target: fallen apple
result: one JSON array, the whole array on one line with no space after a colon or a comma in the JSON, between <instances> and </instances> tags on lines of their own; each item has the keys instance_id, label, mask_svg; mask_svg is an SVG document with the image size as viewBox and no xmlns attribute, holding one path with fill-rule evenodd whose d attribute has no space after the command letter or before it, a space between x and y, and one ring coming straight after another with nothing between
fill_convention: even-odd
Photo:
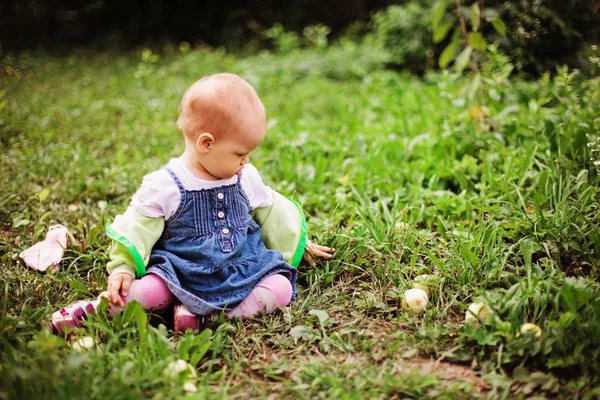
<instances>
[{"instance_id":1,"label":"fallen apple","mask_svg":"<svg viewBox=\"0 0 600 400\"><path fill-rule=\"evenodd\" d=\"M426 308L428 301L428 294L424 290L417 288L413 288L406 291L403 296L402 302L403 306L411 311L416 314L423 312Z\"/></svg>"},{"instance_id":2,"label":"fallen apple","mask_svg":"<svg viewBox=\"0 0 600 400\"><path fill-rule=\"evenodd\" d=\"M519 335L524 335L528 333L533 333L536 337L540 338L542 335L542 331L540 327L535 324L531 323L526 323L522 325L521 325L519 333Z\"/></svg>"},{"instance_id":3,"label":"fallen apple","mask_svg":"<svg viewBox=\"0 0 600 400\"><path fill-rule=\"evenodd\" d=\"M493 313L490 307L483 303L479 302L475 302L470 305L467 310L465 316L465 323L473 323L475 324L479 322L479 320L487 321L491 317Z\"/></svg>"}]
</instances>

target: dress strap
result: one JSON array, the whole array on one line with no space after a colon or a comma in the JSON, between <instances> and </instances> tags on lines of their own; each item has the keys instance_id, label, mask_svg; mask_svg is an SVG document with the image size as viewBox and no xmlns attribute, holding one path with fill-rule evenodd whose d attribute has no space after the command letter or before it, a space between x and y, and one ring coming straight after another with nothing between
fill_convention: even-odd
<instances>
[{"instance_id":1,"label":"dress strap","mask_svg":"<svg viewBox=\"0 0 600 400\"><path fill-rule=\"evenodd\" d=\"M181 213L183 211L184 205L186 202L186 192L181 182L174 172L171 168L165 167L165 169L169 174L172 178L176 184L180 192L181 198L178 207L171 217L165 222L167 226L171 225L171 224Z\"/></svg>"},{"instance_id":2,"label":"dress strap","mask_svg":"<svg viewBox=\"0 0 600 400\"><path fill-rule=\"evenodd\" d=\"M185 188L183 186L181 182L172 169L168 167L165 167L166 171L170 174L173 179L178 187L181 193L183 193L185 192Z\"/></svg>"},{"instance_id":3,"label":"dress strap","mask_svg":"<svg viewBox=\"0 0 600 400\"><path fill-rule=\"evenodd\" d=\"M238 177L237 181L235 185L238 189L247 205L250 206L250 201L242 185L242 178L243 170L242 170L237 177Z\"/></svg>"}]
</instances>

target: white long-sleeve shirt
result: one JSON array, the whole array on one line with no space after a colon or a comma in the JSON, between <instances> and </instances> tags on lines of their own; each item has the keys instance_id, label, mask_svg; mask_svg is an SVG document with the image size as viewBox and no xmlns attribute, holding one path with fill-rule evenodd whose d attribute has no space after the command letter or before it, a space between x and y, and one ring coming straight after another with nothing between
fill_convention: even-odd
<instances>
[{"instance_id":1,"label":"white long-sleeve shirt","mask_svg":"<svg viewBox=\"0 0 600 400\"><path fill-rule=\"evenodd\" d=\"M177 209L181 200L181 195L176 183L169 173L164 169L160 169L145 176L140 187L134 195L130 206L142 215L149 217L163 217L167 221ZM256 168L251 164L245 164L241 176L241 185L250 202L250 210L266 207L273 205L273 190L264 184ZM172 158L167 165L176 175L186 190L196 190L207 189L236 183L240 176L235 175L231 178L213 181L198 178L193 175L180 158Z\"/></svg>"}]
</instances>

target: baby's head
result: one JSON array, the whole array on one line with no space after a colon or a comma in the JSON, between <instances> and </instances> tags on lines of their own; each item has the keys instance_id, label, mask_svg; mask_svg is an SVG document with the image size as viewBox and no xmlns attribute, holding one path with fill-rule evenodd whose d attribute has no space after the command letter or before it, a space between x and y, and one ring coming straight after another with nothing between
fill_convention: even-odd
<instances>
[{"instance_id":1,"label":"baby's head","mask_svg":"<svg viewBox=\"0 0 600 400\"><path fill-rule=\"evenodd\" d=\"M266 127L266 117L265 108L251 85L237 75L231 74L218 74L205 77L193 84L185 93L181 102L178 126L184 133L186 141L186 149L195 155L196 160L207 173L219 179L229 178L240 171L248 160L248 154L260 145L265 137Z\"/></svg>"}]
</instances>

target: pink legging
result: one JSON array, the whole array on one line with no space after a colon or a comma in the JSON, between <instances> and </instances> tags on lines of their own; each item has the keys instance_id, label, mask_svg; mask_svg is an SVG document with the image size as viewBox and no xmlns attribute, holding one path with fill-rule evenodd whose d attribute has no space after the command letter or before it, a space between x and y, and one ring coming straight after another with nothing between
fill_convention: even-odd
<instances>
[{"instance_id":1,"label":"pink legging","mask_svg":"<svg viewBox=\"0 0 600 400\"><path fill-rule=\"evenodd\" d=\"M244 318L253 316L259 313L263 313L267 314L272 313L276 308L286 306L290 303L292 296L292 288L291 284L287 278L280 274L275 274L266 278L257 285L251 292L237 307L224 313L229 318ZM143 309L152 311L165 309L172 305L176 300L162 279L154 274L148 274L140 279L134 280L131 284L127 297L122 297L125 304L129 301L133 300L137 301L142 305Z\"/></svg>"}]
</instances>

